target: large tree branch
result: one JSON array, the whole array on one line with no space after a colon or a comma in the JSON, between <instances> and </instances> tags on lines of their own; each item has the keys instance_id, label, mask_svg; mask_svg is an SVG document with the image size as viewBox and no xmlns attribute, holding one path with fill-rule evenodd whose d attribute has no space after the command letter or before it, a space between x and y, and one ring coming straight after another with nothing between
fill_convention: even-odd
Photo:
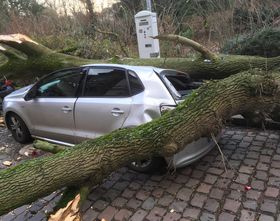
<instances>
[{"instance_id":1,"label":"large tree branch","mask_svg":"<svg viewBox=\"0 0 280 221\"><path fill-rule=\"evenodd\" d=\"M54 152L60 152L49 157L33 160L0 172L0 215L16 207L33 201L42 196L46 195L55 190L65 186L78 186L87 181L98 183L111 172L130 161L147 158L153 155L170 155L176 153L187 144L203 136L207 136L220 130L223 121L234 114L255 110L265 111L275 113L279 108L279 84L280 76L279 72L265 75L246 72L223 80L219 82L211 82L206 84L194 93L176 109L166 114L162 117L152 122L133 129L122 129L94 140L87 141L70 149L66 150L51 148ZM256 67L265 70L272 70L280 67L280 57L267 59L258 57L244 56L216 56L197 43L186 41L195 48L207 59L180 59L176 58L170 59L128 59L118 60L118 63L137 65L148 65L175 69L185 71L195 78L220 78ZM13 74L14 77L23 78L30 74L39 76L60 68L76 66L88 63L106 63L110 61L91 60L83 59L54 52L23 35L13 35L9 36L0 36L0 42L27 55L27 59L19 59L4 48L0 48L9 61L0 65L0 73L5 74ZM173 38L178 40L178 36Z\"/></svg>"},{"instance_id":2,"label":"large tree branch","mask_svg":"<svg viewBox=\"0 0 280 221\"><path fill-rule=\"evenodd\" d=\"M5 56L6 56L8 60L20 60L24 58L22 57L21 57L14 52L10 50L9 50L6 48L0 45L0 53L1 53Z\"/></svg>"},{"instance_id":3,"label":"large tree branch","mask_svg":"<svg viewBox=\"0 0 280 221\"><path fill-rule=\"evenodd\" d=\"M180 36L171 34L166 34L168 35L159 35L153 38L155 38L156 39L170 41L177 43L180 43L187 46L191 47L198 52L201 53L202 57L209 60L213 61L219 57L214 53L213 53L208 49L204 46L200 44L199 43L185 37Z\"/></svg>"},{"instance_id":4,"label":"large tree branch","mask_svg":"<svg viewBox=\"0 0 280 221\"><path fill-rule=\"evenodd\" d=\"M0 35L0 43L7 45L27 55L28 56L33 57L45 55L49 53L53 53L53 51L34 41L30 38L24 35L20 34L13 34L11 35Z\"/></svg>"},{"instance_id":5,"label":"large tree branch","mask_svg":"<svg viewBox=\"0 0 280 221\"><path fill-rule=\"evenodd\" d=\"M189 73L192 78L199 79L220 79L242 71L248 70L252 68L259 68L265 70L271 70L280 68L280 57L271 58L267 58L248 56L231 56L219 55L218 58L210 61L202 59L176 58L150 59L133 59L129 58L116 61L121 64L136 65L146 65L179 70ZM54 52L37 43L35 43L27 37L20 37L19 40L14 37L0 36L1 42L11 46L23 53L30 54L30 49L32 52L31 54L39 54L40 56L30 56L25 60L20 60L11 58L6 62L2 64L0 62L0 73L7 75L14 79L33 79L58 69L77 66L84 64L95 63L112 63L117 62L112 60L89 60Z\"/></svg>"},{"instance_id":6,"label":"large tree branch","mask_svg":"<svg viewBox=\"0 0 280 221\"><path fill-rule=\"evenodd\" d=\"M83 182L82 186L73 186L67 187L65 191L64 190L63 195L62 197L56 205L55 210L54 208L54 213L49 220L49 221L54 220L64 220L68 215L72 215L73 219L74 220L79 221L81 216L80 213L80 209L87 198L93 185L90 181L88 181L84 183ZM67 147L49 143L44 141L36 140L33 142L33 146L38 149L51 153L55 154L64 151ZM75 208L74 207L75 213L73 216L73 209L71 205L71 204L74 201L78 202L78 206L77 204Z\"/></svg>"},{"instance_id":7,"label":"large tree branch","mask_svg":"<svg viewBox=\"0 0 280 221\"><path fill-rule=\"evenodd\" d=\"M230 77L220 81L206 83L200 88L192 93L189 98L182 103L175 109L166 113L160 118L148 123L135 128L118 130L110 134L98 138L94 140L88 140L74 147L45 158L40 158L25 162L12 168L0 171L0 214L6 213L12 209L35 200L65 186L70 186L85 182L90 176L96 184L113 171L129 162L150 157L154 155L171 155L179 151L187 144L198 139L202 136L209 136L213 133L218 133L223 125L222 122L231 116L246 111L256 109L266 110L268 113L280 105L280 93L279 88L280 76L279 72L272 74L262 75L264 74L244 72Z\"/></svg>"}]
</instances>

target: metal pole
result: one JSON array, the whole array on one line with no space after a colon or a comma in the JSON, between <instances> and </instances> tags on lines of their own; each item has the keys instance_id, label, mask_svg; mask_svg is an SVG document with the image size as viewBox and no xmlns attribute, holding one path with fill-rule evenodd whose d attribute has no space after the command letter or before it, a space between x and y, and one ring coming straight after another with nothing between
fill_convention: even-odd
<instances>
[{"instance_id":1,"label":"metal pole","mask_svg":"<svg viewBox=\"0 0 280 221\"><path fill-rule=\"evenodd\" d=\"M148 11L152 11L152 7L151 0L146 0L147 9Z\"/></svg>"}]
</instances>

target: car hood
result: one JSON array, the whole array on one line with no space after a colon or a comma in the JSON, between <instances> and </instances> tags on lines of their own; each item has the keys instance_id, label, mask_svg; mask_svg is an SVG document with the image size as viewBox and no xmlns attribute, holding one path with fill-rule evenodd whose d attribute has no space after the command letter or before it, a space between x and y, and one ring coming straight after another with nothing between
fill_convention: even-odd
<instances>
[{"instance_id":1,"label":"car hood","mask_svg":"<svg viewBox=\"0 0 280 221\"><path fill-rule=\"evenodd\" d=\"M33 84L31 85L27 85L29 86L24 87L13 92L6 96L5 99L13 98L18 97L24 97L28 92L33 85Z\"/></svg>"}]
</instances>

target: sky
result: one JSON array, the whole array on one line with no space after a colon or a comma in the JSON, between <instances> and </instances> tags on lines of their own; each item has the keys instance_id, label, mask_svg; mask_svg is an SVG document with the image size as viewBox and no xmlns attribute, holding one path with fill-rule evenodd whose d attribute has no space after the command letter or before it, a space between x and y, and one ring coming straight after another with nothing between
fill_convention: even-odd
<instances>
[{"instance_id":1,"label":"sky","mask_svg":"<svg viewBox=\"0 0 280 221\"><path fill-rule=\"evenodd\" d=\"M51 6L55 9L60 13L64 13L64 8L66 8L69 14L72 10L76 10L76 11L80 10L84 10L84 5L78 0L36 0L40 3L43 3L49 6ZM95 11L99 12L103 9L107 7L109 7L114 3L118 1L119 0L93 0L94 6ZM64 6L66 7L63 7Z\"/></svg>"}]
</instances>

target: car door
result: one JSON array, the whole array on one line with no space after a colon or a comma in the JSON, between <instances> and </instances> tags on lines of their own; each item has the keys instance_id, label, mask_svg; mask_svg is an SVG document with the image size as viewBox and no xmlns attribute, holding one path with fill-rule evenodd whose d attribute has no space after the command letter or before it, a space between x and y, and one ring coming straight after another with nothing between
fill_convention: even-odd
<instances>
[{"instance_id":1,"label":"car door","mask_svg":"<svg viewBox=\"0 0 280 221\"><path fill-rule=\"evenodd\" d=\"M32 134L36 136L69 143L74 143L74 131L75 127L74 120L74 109L78 91L80 87L84 75L81 68L76 68L74 69L70 69L57 72L44 79L36 85L36 97L27 102L26 108L28 108L27 112L33 126Z\"/></svg>"},{"instance_id":2,"label":"car door","mask_svg":"<svg viewBox=\"0 0 280 221\"><path fill-rule=\"evenodd\" d=\"M77 99L75 110L75 123L76 127L75 136L78 142L88 138L94 138L105 134L122 127L123 124L129 113L132 100L129 93L129 88L127 78L126 70L124 69L109 67L90 67L86 79L83 95Z\"/></svg>"}]
</instances>

